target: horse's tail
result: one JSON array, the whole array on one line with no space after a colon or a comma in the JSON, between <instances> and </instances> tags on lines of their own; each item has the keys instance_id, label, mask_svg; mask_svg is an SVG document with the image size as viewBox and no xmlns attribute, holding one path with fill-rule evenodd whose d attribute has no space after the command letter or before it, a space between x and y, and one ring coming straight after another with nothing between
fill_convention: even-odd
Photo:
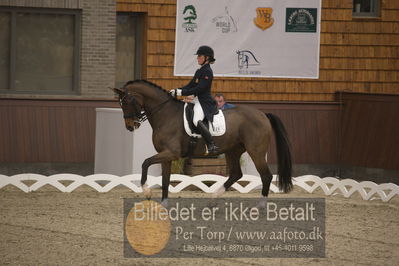
<instances>
[{"instance_id":1,"label":"horse's tail","mask_svg":"<svg viewBox=\"0 0 399 266\"><path fill-rule=\"evenodd\" d=\"M274 131L277 149L278 169L278 185L279 189L285 192L289 192L293 188L292 179L292 163L291 158L290 145L286 131L284 126L280 119L275 115L268 113L266 115L270 122Z\"/></svg>"}]
</instances>

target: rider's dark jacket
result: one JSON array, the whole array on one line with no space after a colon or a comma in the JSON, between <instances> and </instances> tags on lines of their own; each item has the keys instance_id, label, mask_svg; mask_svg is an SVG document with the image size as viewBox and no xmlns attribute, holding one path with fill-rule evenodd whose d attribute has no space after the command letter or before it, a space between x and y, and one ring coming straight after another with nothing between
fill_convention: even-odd
<instances>
[{"instance_id":1,"label":"rider's dark jacket","mask_svg":"<svg viewBox=\"0 0 399 266\"><path fill-rule=\"evenodd\" d=\"M204 112L205 117L211 122L213 122L213 116L217 111L217 105L214 99L211 94L211 88L213 77L213 72L209 64L205 64L196 71L194 76L190 82L185 86L181 88L183 96L193 95L198 97L199 101Z\"/></svg>"}]
</instances>

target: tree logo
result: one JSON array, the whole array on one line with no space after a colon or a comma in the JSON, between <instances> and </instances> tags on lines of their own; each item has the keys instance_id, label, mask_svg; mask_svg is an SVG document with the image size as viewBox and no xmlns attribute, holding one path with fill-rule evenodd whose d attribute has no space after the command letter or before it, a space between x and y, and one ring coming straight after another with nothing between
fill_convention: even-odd
<instances>
[{"instance_id":1,"label":"tree logo","mask_svg":"<svg viewBox=\"0 0 399 266\"><path fill-rule=\"evenodd\" d=\"M196 10L194 6L192 5L188 5L184 7L183 13L184 17L183 18L186 22L183 23L182 26L185 30L187 32L195 32L196 28L197 28L197 24L194 22L197 18Z\"/></svg>"}]
</instances>

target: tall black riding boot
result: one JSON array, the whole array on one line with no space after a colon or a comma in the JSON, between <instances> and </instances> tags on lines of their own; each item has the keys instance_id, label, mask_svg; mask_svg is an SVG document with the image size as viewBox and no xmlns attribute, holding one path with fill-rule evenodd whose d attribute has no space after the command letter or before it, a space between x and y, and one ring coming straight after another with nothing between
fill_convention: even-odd
<instances>
[{"instance_id":1,"label":"tall black riding boot","mask_svg":"<svg viewBox=\"0 0 399 266\"><path fill-rule=\"evenodd\" d=\"M214 144L213 140L209 131L203 122L204 121L198 121L198 123L197 127L205 141L207 146L208 154L213 154L217 153L218 147Z\"/></svg>"}]
</instances>

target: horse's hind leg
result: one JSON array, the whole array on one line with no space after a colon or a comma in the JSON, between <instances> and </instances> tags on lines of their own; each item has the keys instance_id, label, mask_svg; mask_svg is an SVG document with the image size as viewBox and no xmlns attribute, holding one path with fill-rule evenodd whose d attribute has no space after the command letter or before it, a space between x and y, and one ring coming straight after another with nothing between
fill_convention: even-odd
<instances>
[{"instance_id":1,"label":"horse's hind leg","mask_svg":"<svg viewBox=\"0 0 399 266\"><path fill-rule=\"evenodd\" d=\"M162 200L161 204L165 207L167 207L168 203L168 190L170 182L171 168L172 161L168 161L162 163Z\"/></svg>"},{"instance_id":2,"label":"horse's hind leg","mask_svg":"<svg viewBox=\"0 0 399 266\"><path fill-rule=\"evenodd\" d=\"M243 176L240 165L240 158L244 151L244 149L239 148L232 151L226 153L226 161L229 168L229 177L227 181L224 184L214 195L214 197L218 197L219 196L229 188L237 181Z\"/></svg>"},{"instance_id":3,"label":"horse's hind leg","mask_svg":"<svg viewBox=\"0 0 399 266\"><path fill-rule=\"evenodd\" d=\"M261 193L263 197L261 199L257 205L258 208L265 208L266 204L266 200L268 196L273 176L270 171L266 161L266 153L263 155L262 153L254 155L253 153L249 152L250 155L261 178L262 184L262 191Z\"/></svg>"},{"instance_id":4,"label":"horse's hind leg","mask_svg":"<svg viewBox=\"0 0 399 266\"><path fill-rule=\"evenodd\" d=\"M271 183L273 177L270 171L266 161L266 152L261 152L259 150L255 151L248 151L249 154L252 159L259 174L261 178L263 187L262 188L262 194L263 198L268 196Z\"/></svg>"}]
</instances>

